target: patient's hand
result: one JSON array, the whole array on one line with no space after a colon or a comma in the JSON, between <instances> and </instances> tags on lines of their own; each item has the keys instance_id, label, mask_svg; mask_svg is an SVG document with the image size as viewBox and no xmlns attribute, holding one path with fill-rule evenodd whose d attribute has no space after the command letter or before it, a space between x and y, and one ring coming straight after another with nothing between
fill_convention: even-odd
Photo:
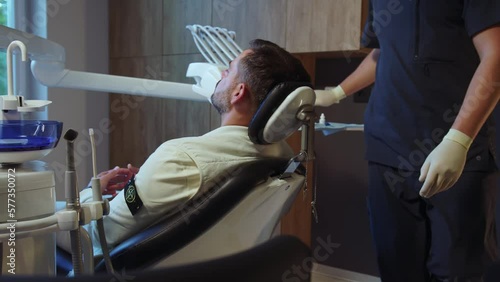
<instances>
[{"instance_id":1,"label":"patient's hand","mask_svg":"<svg viewBox=\"0 0 500 282\"><path fill-rule=\"evenodd\" d=\"M128 164L127 167L132 173L137 174L139 172L139 168L135 167L130 164Z\"/></svg>"},{"instance_id":2,"label":"patient's hand","mask_svg":"<svg viewBox=\"0 0 500 282\"><path fill-rule=\"evenodd\" d=\"M115 167L116 168L106 171L102 172L96 176L100 179L101 191L103 195L115 195L117 192L117 190L122 190L128 182L138 170L137 168L131 167L131 169L127 168L123 168Z\"/></svg>"}]
</instances>

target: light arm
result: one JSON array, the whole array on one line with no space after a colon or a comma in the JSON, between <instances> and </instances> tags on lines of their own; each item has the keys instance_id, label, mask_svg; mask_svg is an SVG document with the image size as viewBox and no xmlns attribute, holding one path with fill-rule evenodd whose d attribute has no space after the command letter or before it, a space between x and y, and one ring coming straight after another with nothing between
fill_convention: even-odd
<instances>
[{"instance_id":1,"label":"light arm","mask_svg":"<svg viewBox=\"0 0 500 282\"><path fill-rule=\"evenodd\" d=\"M168 98L199 101L206 101L205 97L201 96L194 92L191 84L178 83L163 81L119 76L104 74L75 71L66 69L65 64L65 51L62 46L49 40L40 37L3 26L0 26L0 49L6 49L12 40L18 40L22 42L26 45L28 55L32 62L31 67L34 77L42 84L49 87L68 88L95 91L120 93L164 98Z\"/></svg>"},{"instance_id":2,"label":"light arm","mask_svg":"<svg viewBox=\"0 0 500 282\"><path fill-rule=\"evenodd\" d=\"M67 88L94 91L110 92L152 97L166 98L199 101L206 101L206 98L196 93L192 90L193 85L189 84L137 78L85 72L75 71L64 69L62 65L48 62L43 62L33 61L31 65L32 72L37 81L46 86L50 87Z\"/></svg>"},{"instance_id":3,"label":"light arm","mask_svg":"<svg viewBox=\"0 0 500 282\"><path fill-rule=\"evenodd\" d=\"M65 49L60 45L56 43L41 37L14 29L1 25L0 26L0 50L6 50L9 45L12 41L16 40L20 41L26 45L28 55L31 60L40 60L58 62L65 63Z\"/></svg>"}]
</instances>

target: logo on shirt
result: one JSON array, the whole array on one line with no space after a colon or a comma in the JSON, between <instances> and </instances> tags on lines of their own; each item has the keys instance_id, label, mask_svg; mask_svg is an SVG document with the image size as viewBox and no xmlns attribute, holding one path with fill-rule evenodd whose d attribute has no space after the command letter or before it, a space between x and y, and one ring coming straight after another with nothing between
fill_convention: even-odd
<instances>
[{"instance_id":1,"label":"logo on shirt","mask_svg":"<svg viewBox=\"0 0 500 282\"><path fill-rule=\"evenodd\" d=\"M125 198L127 203L133 203L135 201L136 197L136 191L134 186L130 185L129 185L126 190L126 193Z\"/></svg>"},{"instance_id":2,"label":"logo on shirt","mask_svg":"<svg viewBox=\"0 0 500 282\"><path fill-rule=\"evenodd\" d=\"M143 203L138 193L137 192L137 188L135 184L135 180L133 176L127 184L125 189L124 194L125 201L132 215L135 215L143 205Z\"/></svg>"}]
</instances>

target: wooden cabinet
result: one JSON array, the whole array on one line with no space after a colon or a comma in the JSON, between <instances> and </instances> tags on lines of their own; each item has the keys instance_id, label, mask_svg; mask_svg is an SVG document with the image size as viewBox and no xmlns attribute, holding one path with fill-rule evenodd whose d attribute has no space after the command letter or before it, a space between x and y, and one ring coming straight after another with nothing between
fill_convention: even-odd
<instances>
[{"instance_id":1,"label":"wooden cabinet","mask_svg":"<svg viewBox=\"0 0 500 282\"><path fill-rule=\"evenodd\" d=\"M356 50L360 48L359 42L362 18L362 0L230 0L215 0L212 7L212 25L226 28L236 32L236 41L243 49L251 39L260 38L272 41L293 53L326 52L348 50Z\"/></svg>"}]
</instances>

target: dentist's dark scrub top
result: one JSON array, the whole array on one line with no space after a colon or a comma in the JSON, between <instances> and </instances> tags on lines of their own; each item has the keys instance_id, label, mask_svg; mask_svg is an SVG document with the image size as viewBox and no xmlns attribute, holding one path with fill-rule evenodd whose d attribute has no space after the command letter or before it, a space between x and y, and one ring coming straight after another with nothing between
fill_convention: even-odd
<instances>
[{"instance_id":1,"label":"dentist's dark scrub top","mask_svg":"<svg viewBox=\"0 0 500 282\"><path fill-rule=\"evenodd\" d=\"M368 207L372 234L376 250L380 276L383 282L417 282L430 281L430 276L447 281L479 281L488 262L484 259L486 232L490 226L490 211L482 205L489 189L482 189L483 181L495 168L492 118L488 119L470 148L464 172L453 188L427 199L420 198L418 192L423 184L418 181L420 169L427 156L441 141L451 127L462 104L472 78L480 62L471 38L479 32L500 22L500 0L371 0L370 7L372 11L363 35L363 46L381 49L376 71L376 80L365 115L366 156L369 162Z\"/></svg>"},{"instance_id":2,"label":"dentist's dark scrub top","mask_svg":"<svg viewBox=\"0 0 500 282\"><path fill-rule=\"evenodd\" d=\"M419 171L426 157L441 141L451 127L463 101L470 82L480 62L477 52L472 42L472 37L479 32L500 22L500 0L371 0L370 5L371 12L362 39L364 47L381 49L376 72L376 80L365 115L365 132L367 148L366 158L370 161L409 171ZM488 171L494 169L494 143L492 134L493 126L491 116L480 131L469 151L465 171Z\"/></svg>"}]
</instances>

